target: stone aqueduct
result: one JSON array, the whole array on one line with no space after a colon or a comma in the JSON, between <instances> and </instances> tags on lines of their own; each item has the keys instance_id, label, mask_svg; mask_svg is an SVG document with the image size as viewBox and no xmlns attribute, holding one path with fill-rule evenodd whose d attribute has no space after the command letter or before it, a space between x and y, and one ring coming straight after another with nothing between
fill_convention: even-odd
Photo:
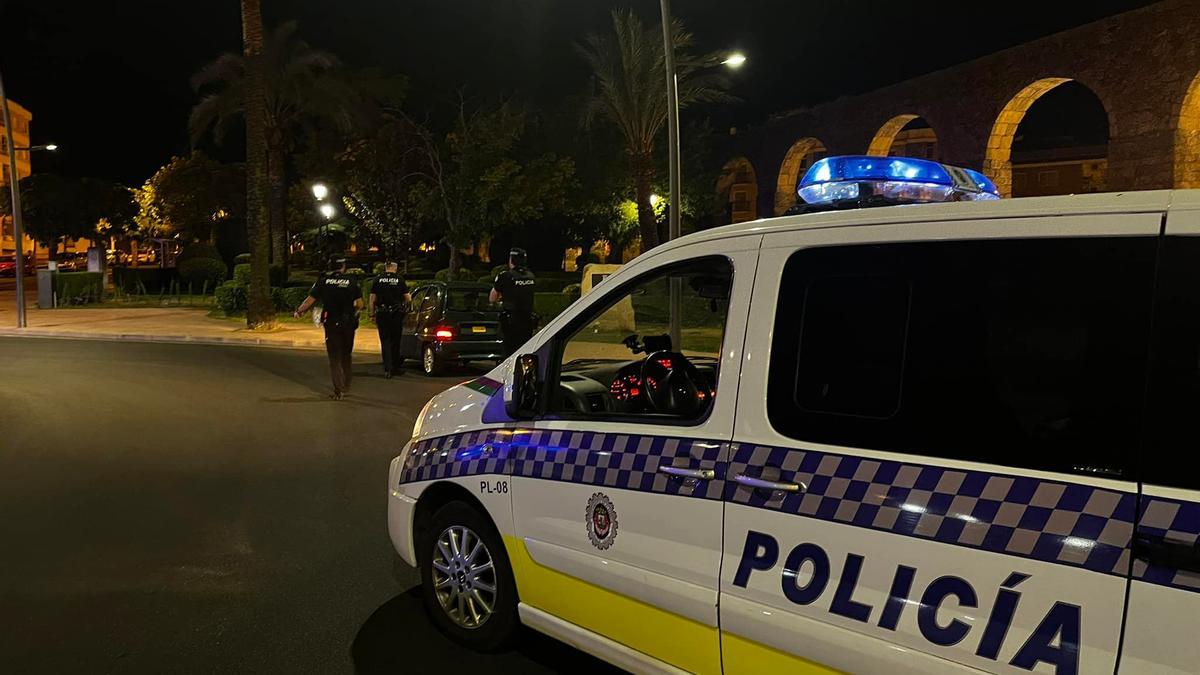
<instances>
[{"instance_id":1,"label":"stone aqueduct","mask_svg":"<svg viewBox=\"0 0 1200 675\"><path fill-rule=\"evenodd\" d=\"M718 190L727 191L736 184L744 206L734 208L736 220L780 214L795 203L795 183L816 153L886 155L898 133L912 120L922 117L936 133L941 162L982 169L1007 197L1012 192L1012 142L1025 113L1041 96L1067 81L1077 81L1096 94L1108 114L1109 128L1107 185L1109 190L1152 189L1176 187L1200 188L1200 0L1167 0L874 91L775 116L765 124L730 137L726 155L729 159Z\"/></svg>"}]
</instances>

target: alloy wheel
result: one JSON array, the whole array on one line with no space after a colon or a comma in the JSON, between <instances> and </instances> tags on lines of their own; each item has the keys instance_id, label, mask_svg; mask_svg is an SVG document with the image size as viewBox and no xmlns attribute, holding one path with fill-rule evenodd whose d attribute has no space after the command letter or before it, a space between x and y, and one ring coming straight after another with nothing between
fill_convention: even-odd
<instances>
[{"instance_id":1,"label":"alloy wheel","mask_svg":"<svg viewBox=\"0 0 1200 675\"><path fill-rule=\"evenodd\" d=\"M447 528L439 535L435 543L432 560L433 584L437 599L442 609L453 622L462 628L475 629L483 625L492 615L496 606L497 578L491 553L481 538L467 527L455 525Z\"/></svg>"}]
</instances>

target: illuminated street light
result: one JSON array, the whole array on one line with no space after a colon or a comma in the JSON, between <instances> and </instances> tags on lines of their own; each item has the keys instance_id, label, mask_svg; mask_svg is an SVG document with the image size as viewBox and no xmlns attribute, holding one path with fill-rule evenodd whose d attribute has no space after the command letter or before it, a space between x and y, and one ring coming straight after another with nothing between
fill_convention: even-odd
<instances>
[{"instance_id":1,"label":"illuminated street light","mask_svg":"<svg viewBox=\"0 0 1200 675\"><path fill-rule=\"evenodd\" d=\"M336 214L336 209L332 204L328 203L322 203L319 207L319 211L323 217L330 221Z\"/></svg>"},{"instance_id":2,"label":"illuminated street light","mask_svg":"<svg viewBox=\"0 0 1200 675\"><path fill-rule=\"evenodd\" d=\"M328 196L329 192L327 186L322 183L314 183L312 186L312 193L315 199L322 202Z\"/></svg>"},{"instance_id":3,"label":"illuminated street light","mask_svg":"<svg viewBox=\"0 0 1200 675\"><path fill-rule=\"evenodd\" d=\"M18 152L29 152L46 150L47 151L56 151L58 148L57 144L50 143L52 144L48 144L25 147L17 147L13 149Z\"/></svg>"},{"instance_id":4,"label":"illuminated street light","mask_svg":"<svg viewBox=\"0 0 1200 675\"><path fill-rule=\"evenodd\" d=\"M747 57L742 53L736 52L731 54L728 58L721 62L722 64L734 69L739 68L745 64Z\"/></svg>"},{"instance_id":5,"label":"illuminated street light","mask_svg":"<svg viewBox=\"0 0 1200 675\"><path fill-rule=\"evenodd\" d=\"M650 203L652 207L657 207L662 198L656 194L651 194L649 198Z\"/></svg>"}]
</instances>

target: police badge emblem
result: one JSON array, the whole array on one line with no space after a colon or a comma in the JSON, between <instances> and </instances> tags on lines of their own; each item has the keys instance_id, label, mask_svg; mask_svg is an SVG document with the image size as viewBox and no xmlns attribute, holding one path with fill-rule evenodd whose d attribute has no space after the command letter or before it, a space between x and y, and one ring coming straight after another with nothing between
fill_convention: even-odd
<instances>
[{"instance_id":1,"label":"police badge emblem","mask_svg":"<svg viewBox=\"0 0 1200 675\"><path fill-rule=\"evenodd\" d=\"M604 494L597 492L592 495L587 504L586 511L586 531L591 542L598 550L606 550L612 545L617 533L618 525L617 516L612 500Z\"/></svg>"}]
</instances>

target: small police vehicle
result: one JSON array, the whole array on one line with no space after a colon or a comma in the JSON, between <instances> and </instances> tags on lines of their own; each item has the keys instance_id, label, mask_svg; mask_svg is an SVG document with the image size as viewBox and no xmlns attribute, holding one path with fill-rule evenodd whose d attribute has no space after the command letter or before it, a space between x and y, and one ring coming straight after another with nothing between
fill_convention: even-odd
<instances>
[{"instance_id":1,"label":"small police vehicle","mask_svg":"<svg viewBox=\"0 0 1200 675\"><path fill-rule=\"evenodd\" d=\"M798 188L807 213L707 230L652 249L601 283L492 372L432 398L389 472L389 531L400 557L419 569L432 619L451 636L475 648L495 648L523 623L634 672L675 673L1193 673L1200 670L1200 470L1194 421L1200 406L1200 191L1156 191L1007 200L979 173L904 158L834 157L815 163Z\"/></svg>"}]
</instances>

